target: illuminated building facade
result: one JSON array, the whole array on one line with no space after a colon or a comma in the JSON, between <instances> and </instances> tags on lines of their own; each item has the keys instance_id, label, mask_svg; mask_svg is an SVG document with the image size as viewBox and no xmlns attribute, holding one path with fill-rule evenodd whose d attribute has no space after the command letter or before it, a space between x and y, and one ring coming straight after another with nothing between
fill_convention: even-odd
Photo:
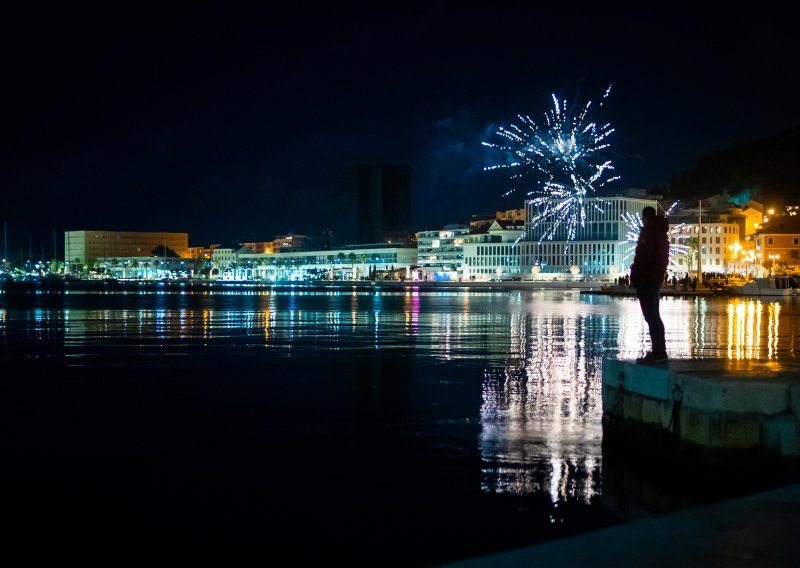
<instances>
[{"instance_id":1,"label":"illuminated building facade","mask_svg":"<svg viewBox=\"0 0 800 568\"><path fill-rule=\"evenodd\" d=\"M691 248L687 255L676 257L674 265L677 273L697 271L697 247L700 246L700 253L701 271L711 273L749 271L746 266L748 262L740 242L740 223L723 221L718 217L712 217L700 224L696 223L673 223L670 217L671 227L670 238L672 244L683 244Z\"/></svg>"},{"instance_id":2,"label":"illuminated building facade","mask_svg":"<svg viewBox=\"0 0 800 568\"><path fill-rule=\"evenodd\" d=\"M788 215L771 219L760 232L755 235L756 256L762 266L768 270L780 267L796 270L800 265L800 220L796 217Z\"/></svg>"},{"instance_id":3,"label":"illuminated building facade","mask_svg":"<svg viewBox=\"0 0 800 568\"><path fill-rule=\"evenodd\" d=\"M568 239L567 229L562 219L533 223L532 221L543 209L530 201L526 202L525 236L519 244L522 270L526 273L603 275L612 277L626 273L630 268L632 244L625 242L628 227L624 219L624 215L640 215L645 206L657 207L657 200L648 198L611 196L585 199L586 220L583 226L578 226L574 239ZM546 237L552 232L557 221L561 223L551 239Z\"/></svg>"},{"instance_id":4,"label":"illuminated building facade","mask_svg":"<svg viewBox=\"0 0 800 568\"><path fill-rule=\"evenodd\" d=\"M217 245L213 245L210 247L197 246L188 248L188 258L194 259L209 260L214 249Z\"/></svg>"},{"instance_id":5,"label":"illuminated building facade","mask_svg":"<svg viewBox=\"0 0 800 568\"><path fill-rule=\"evenodd\" d=\"M456 280L464 260L464 242L476 228L469 225L457 224L450 224L439 230L429 230L417 232L417 246L418 256L417 260L420 270L423 279L446 280Z\"/></svg>"},{"instance_id":6,"label":"illuminated building facade","mask_svg":"<svg viewBox=\"0 0 800 568\"><path fill-rule=\"evenodd\" d=\"M236 255L236 272L233 279L240 280L254 279L269 280L339 279L365 279L375 272L405 270L404 277L411 279L411 268L417 264L417 249L412 247L399 247L387 245L373 245L364 247L352 246L329 250L303 251L295 251L270 254L260 254L241 252Z\"/></svg>"},{"instance_id":7,"label":"illuminated building facade","mask_svg":"<svg viewBox=\"0 0 800 568\"><path fill-rule=\"evenodd\" d=\"M525 218L525 211L524 207L519 209L514 209L503 211L497 211L495 215L497 220L506 221L510 221L519 222L520 224L524 224Z\"/></svg>"},{"instance_id":8,"label":"illuminated building facade","mask_svg":"<svg viewBox=\"0 0 800 568\"><path fill-rule=\"evenodd\" d=\"M244 254L253 253L247 246L231 246L229 247L216 247L211 254L211 260L215 269L219 270L223 270L237 267L239 256Z\"/></svg>"},{"instance_id":9,"label":"illuminated building facade","mask_svg":"<svg viewBox=\"0 0 800 568\"><path fill-rule=\"evenodd\" d=\"M276 236L272 243L272 251L253 251L256 252L260 252L263 254L267 254L270 252L283 252L289 250L301 250L305 248L308 237L305 235L288 234L284 235Z\"/></svg>"},{"instance_id":10,"label":"illuminated building facade","mask_svg":"<svg viewBox=\"0 0 800 568\"><path fill-rule=\"evenodd\" d=\"M410 238L411 173L409 165L361 164L339 167L335 172L334 201L330 220L334 246L360 245L382 243L407 243Z\"/></svg>"},{"instance_id":11,"label":"illuminated building facade","mask_svg":"<svg viewBox=\"0 0 800 568\"><path fill-rule=\"evenodd\" d=\"M122 257L138 257L151 255L153 250L160 246L173 250L180 258L189 258L188 233L160 232L133 232L81 230L81 231L65 231L65 260L70 263L93 263L99 258Z\"/></svg>"},{"instance_id":12,"label":"illuminated building facade","mask_svg":"<svg viewBox=\"0 0 800 568\"><path fill-rule=\"evenodd\" d=\"M275 241L262 241L260 242L246 242L240 243L244 246L248 247L252 252L262 254L270 254L274 252L275 248Z\"/></svg>"},{"instance_id":13,"label":"illuminated building facade","mask_svg":"<svg viewBox=\"0 0 800 568\"><path fill-rule=\"evenodd\" d=\"M464 240L463 247L462 278L466 280L485 281L521 276L520 258L518 241L522 236L524 229L524 221L504 220L498 219L473 230Z\"/></svg>"}]
</instances>

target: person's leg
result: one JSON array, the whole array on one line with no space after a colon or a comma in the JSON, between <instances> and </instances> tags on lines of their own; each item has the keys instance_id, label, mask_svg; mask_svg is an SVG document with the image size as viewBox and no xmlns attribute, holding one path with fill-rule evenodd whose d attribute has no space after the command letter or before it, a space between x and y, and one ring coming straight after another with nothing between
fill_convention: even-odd
<instances>
[{"instance_id":1,"label":"person's leg","mask_svg":"<svg viewBox=\"0 0 800 568\"><path fill-rule=\"evenodd\" d=\"M665 329L662 321L660 317L659 305L660 297L660 286L656 283L647 283L637 287L637 294L644 319L648 325L652 346L651 348L653 353L661 355L666 354L665 335Z\"/></svg>"}]
</instances>

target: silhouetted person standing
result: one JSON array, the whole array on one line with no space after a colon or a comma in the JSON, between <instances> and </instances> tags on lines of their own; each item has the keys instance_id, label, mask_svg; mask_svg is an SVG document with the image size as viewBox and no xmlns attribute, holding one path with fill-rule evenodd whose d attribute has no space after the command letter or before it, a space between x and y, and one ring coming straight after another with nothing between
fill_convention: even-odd
<instances>
[{"instance_id":1,"label":"silhouetted person standing","mask_svg":"<svg viewBox=\"0 0 800 568\"><path fill-rule=\"evenodd\" d=\"M665 329L659 313L660 289L665 275L669 257L668 222L664 217L656 215L656 210L650 206L643 208L642 215L643 226L640 233L630 274L631 278L631 285L635 287L643 316L648 325L651 342L651 350L636 362L661 362L667 360L665 337Z\"/></svg>"}]
</instances>

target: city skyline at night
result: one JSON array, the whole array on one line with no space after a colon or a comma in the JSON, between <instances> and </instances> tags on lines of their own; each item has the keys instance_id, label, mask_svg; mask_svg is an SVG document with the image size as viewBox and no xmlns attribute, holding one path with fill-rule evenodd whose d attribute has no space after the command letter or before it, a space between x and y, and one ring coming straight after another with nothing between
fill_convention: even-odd
<instances>
[{"instance_id":1,"label":"city skyline at night","mask_svg":"<svg viewBox=\"0 0 800 568\"><path fill-rule=\"evenodd\" d=\"M411 173L411 227L432 229L482 212L523 207L521 194L504 197L508 179L482 171L491 161L480 142L520 112L540 119L552 92L562 99L590 98L612 83L614 91L602 113L615 127L613 159L620 186L645 188L667 182L672 174L691 167L701 156L749 140L772 135L800 124L800 112L792 99L799 73L792 59L798 43L781 11L663 6L578 7L566 33L558 9L540 6L473 8L447 2L386 7L355 4L306 10L213 5L163 8L63 7L44 13L17 7L6 18L3 43L7 73L2 98L4 124L0 157L3 204L12 249L50 247L52 231L100 228L189 232L194 243L263 239L285 233L315 234L329 228L336 167L354 163L408 163Z\"/></svg>"}]
</instances>

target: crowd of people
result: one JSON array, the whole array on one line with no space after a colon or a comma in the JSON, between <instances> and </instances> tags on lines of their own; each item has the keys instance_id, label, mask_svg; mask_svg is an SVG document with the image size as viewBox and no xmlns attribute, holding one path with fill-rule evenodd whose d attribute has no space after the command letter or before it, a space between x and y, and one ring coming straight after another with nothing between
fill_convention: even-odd
<instances>
[{"instance_id":1,"label":"crowd of people","mask_svg":"<svg viewBox=\"0 0 800 568\"><path fill-rule=\"evenodd\" d=\"M696 291L699 283L707 288L720 288L729 284L732 278L742 278L742 275L732 275L727 273L709 272L704 272L700 281L696 275L691 275L687 273L680 275L676 273L671 274L665 273L663 287L670 287L674 290L678 290L680 286L681 291ZM622 286L631 287L630 276L627 274L615 279L615 284Z\"/></svg>"}]
</instances>

